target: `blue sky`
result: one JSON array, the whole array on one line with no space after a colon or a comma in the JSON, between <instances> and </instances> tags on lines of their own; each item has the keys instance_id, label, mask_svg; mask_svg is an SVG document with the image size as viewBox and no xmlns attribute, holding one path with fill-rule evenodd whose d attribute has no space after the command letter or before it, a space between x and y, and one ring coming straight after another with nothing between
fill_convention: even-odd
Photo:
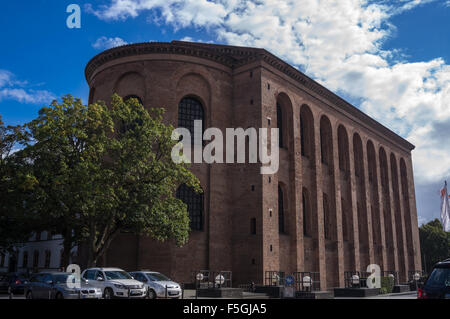
<instances>
[{"instance_id":1,"label":"blue sky","mask_svg":"<svg viewBox=\"0 0 450 319\"><path fill-rule=\"evenodd\" d=\"M88 89L84 76L84 67L90 58L107 48L119 44L152 41L188 40L263 47L284 59L340 95L417 146L413 154L419 217L420 223L439 216L439 190L444 180L450 178L450 145L447 137L450 133L450 0L400 0L396 1L346 0L333 1L317 0L262 0L258 1L244 0L105 0L101 1L19 0L2 2L0 13L0 39L2 46L0 53L0 112L5 123L11 125L22 124L35 118L38 110L56 97L69 93L86 101ZM82 12L82 29L68 29L66 7L72 3L80 5Z\"/></svg>"}]
</instances>

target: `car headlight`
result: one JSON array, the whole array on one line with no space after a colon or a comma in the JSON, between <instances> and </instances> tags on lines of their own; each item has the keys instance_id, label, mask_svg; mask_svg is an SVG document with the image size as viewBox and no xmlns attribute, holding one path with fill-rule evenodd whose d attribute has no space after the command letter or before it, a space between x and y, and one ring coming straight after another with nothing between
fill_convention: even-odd
<instances>
[{"instance_id":1,"label":"car headlight","mask_svg":"<svg viewBox=\"0 0 450 319\"><path fill-rule=\"evenodd\" d=\"M114 284L115 287L119 289L127 289L127 287L125 285L121 284Z\"/></svg>"}]
</instances>

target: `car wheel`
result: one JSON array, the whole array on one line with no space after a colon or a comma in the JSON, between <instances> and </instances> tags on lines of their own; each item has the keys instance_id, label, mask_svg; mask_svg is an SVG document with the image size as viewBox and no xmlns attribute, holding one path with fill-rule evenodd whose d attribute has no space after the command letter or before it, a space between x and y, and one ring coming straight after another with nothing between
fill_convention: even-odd
<instances>
[{"instance_id":1,"label":"car wheel","mask_svg":"<svg viewBox=\"0 0 450 319\"><path fill-rule=\"evenodd\" d=\"M147 298L150 299L156 299L157 297L156 293L153 289L149 289L147 294Z\"/></svg>"},{"instance_id":2,"label":"car wheel","mask_svg":"<svg viewBox=\"0 0 450 319\"><path fill-rule=\"evenodd\" d=\"M33 296L31 291L28 291L26 295L26 299L31 299L29 300L33 299Z\"/></svg>"},{"instance_id":3,"label":"car wheel","mask_svg":"<svg viewBox=\"0 0 450 319\"><path fill-rule=\"evenodd\" d=\"M64 299L64 295L63 297L62 293L58 292L55 297L55 299L60 300Z\"/></svg>"},{"instance_id":4,"label":"car wheel","mask_svg":"<svg viewBox=\"0 0 450 319\"><path fill-rule=\"evenodd\" d=\"M114 294L113 293L112 289L110 288L105 288L103 297L105 298L103 299L112 299Z\"/></svg>"}]
</instances>

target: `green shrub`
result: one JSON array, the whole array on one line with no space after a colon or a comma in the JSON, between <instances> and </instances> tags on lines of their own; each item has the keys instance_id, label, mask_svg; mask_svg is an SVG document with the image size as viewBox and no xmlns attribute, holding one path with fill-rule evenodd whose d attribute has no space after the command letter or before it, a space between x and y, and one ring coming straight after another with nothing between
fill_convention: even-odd
<instances>
[{"instance_id":1,"label":"green shrub","mask_svg":"<svg viewBox=\"0 0 450 319\"><path fill-rule=\"evenodd\" d=\"M380 293L383 294L391 293L393 292L394 284L394 278L390 277L381 277L381 289Z\"/></svg>"}]
</instances>

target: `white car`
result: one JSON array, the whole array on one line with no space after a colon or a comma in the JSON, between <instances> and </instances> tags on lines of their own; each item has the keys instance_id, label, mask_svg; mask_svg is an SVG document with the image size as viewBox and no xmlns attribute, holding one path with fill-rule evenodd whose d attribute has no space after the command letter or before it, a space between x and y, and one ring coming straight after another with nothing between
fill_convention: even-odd
<instances>
[{"instance_id":1,"label":"white car","mask_svg":"<svg viewBox=\"0 0 450 319\"><path fill-rule=\"evenodd\" d=\"M103 298L107 299L118 298L145 298L147 295L147 289L144 284L134 279L130 274L123 270L118 268L91 268L85 270L82 274L82 278L88 280L91 285L102 289Z\"/></svg>"},{"instance_id":2,"label":"white car","mask_svg":"<svg viewBox=\"0 0 450 319\"><path fill-rule=\"evenodd\" d=\"M177 283L172 281L161 273L149 271L136 271L130 273L135 279L145 284L147 288L148 294L148 299L165 298L178 299L182 297L182 293L180 285ZM167 289L167 295L165 294Z\"/></svg>"}]
</instances>

